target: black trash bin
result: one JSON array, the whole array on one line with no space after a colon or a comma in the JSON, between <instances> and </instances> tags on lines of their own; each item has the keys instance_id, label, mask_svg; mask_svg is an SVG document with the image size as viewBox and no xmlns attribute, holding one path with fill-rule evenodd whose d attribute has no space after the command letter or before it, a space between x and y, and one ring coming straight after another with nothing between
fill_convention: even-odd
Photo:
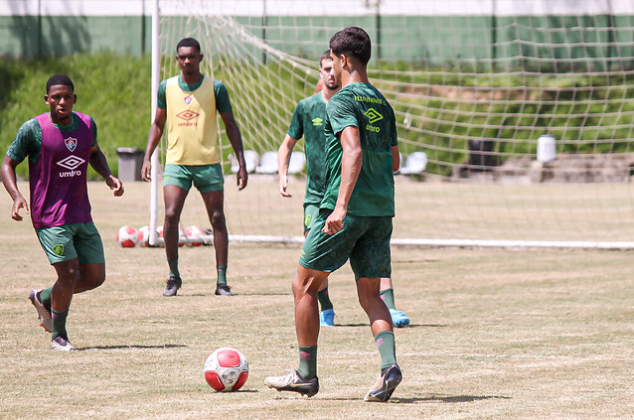
<instances>
[{"instance_id":1,"label":"black trash bin","mask_svg":"<svg viewBox=\"0 0 634 420\"><path fill-rule=\"evenodd\" d=\"M494 142L490 140L477 140L473 139L468 141L469 153L469 170L472 172L479 172L490 171L493 167L497 166L497 160L493 153Z\"/></svg>"},{"instance_id":2,"label":"black trash bin","mask_svg":"<svg viewBox=\"0 0 634 420\"><path fill-rule=\"evenodd\" d=\"M141 175L142 164L143 164L144 151L133 147L119 147L117 149L119 170L118 171L118 178L123 182L133 182L142 180Z\"/></svg>"}]
</instances>

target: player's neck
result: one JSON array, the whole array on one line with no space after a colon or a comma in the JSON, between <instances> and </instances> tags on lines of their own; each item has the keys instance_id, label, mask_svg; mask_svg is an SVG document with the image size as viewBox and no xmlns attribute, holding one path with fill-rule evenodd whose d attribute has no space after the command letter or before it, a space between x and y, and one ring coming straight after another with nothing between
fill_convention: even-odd
<instances>
[{"instance_id":1,"label":"player's neck","mask_svg":"<svg viewBox=\"0 0 634 420\"><path fill-rule=\"evenodd\" d=\"M72 123L72 111L66 118L62 119L60 119L55 116L50 112L47 112L49 120L50 121L55 124L59 126L66 126Z\"/></svg>"},{"instance_id":2,"label":"player's neck","mask_svg":"<svg viewBox=\"0 0 634 420\"><path fill-rule=\"evenodd\" d=\"M339 88L335 89L330 89L325 86L322 88L321 95L323 100L327 103L332 97L336 93L340 90Z\"/></svg>"},{"instance_id":3,"label":"player's neck","mask_svg":"<svg viewBox=\"0 0 634 420\"><path fill-rule=\"evenodd\" d=\"M370 83L365 69L353 69L350 72L344 71L341 77L342 87L352 83Z\"/></svg>"},{"instance_id":4,"label":"player's neck","mask_svg":"<svg viewBox=\"0 0 634 420\"><path fill-rule=\"evenodd\" d=\"M183 73L182 72L181 77L183 81L184 82L188 84L193 84L197 83L201 80L203 76L201 72L197 72L195 73L190 73L192 74L187 73Z\"/></svg>"}]
</instances>

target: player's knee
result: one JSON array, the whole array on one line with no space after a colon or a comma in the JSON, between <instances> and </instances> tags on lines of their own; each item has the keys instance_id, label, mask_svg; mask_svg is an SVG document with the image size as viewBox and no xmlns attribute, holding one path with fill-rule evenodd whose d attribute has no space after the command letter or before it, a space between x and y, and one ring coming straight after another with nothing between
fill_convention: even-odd
<instances>
[{"instance_id":1,"label":"player's knee","mask_svg":"<svg viewBox=\"0 0 634 420\"><path fill-rule=\"evenodd\" d=\"M165 210L165 221L166 223L170 223L177 224L180 218L180 212L176 209L172 207L167 207Z\"/></svg>"},{"instance_id":2,"label":"player's knee","mask_svg":"<svg viewBox=\"0 0 634 420\"><path fill-rule=\"evenodd\" d=\"M63 272L58 273L57 283L62 287L67 288L72 288L78 282L80 278L80 274L78 270L74 268L71 268Z\"/></svg>"},{"instance_id":3,"label":"player's knee","mask_svg":"<svg viewBox=\"0 0 634 420\"><path fill-rule=\"evenodd\" d=\"M381 300L380 294L370 289L360 289L358 295L359 302L363 309L367 312L375 305L382 303L382 298Z\"/></svg>"},{"instance_id":4,"label":"player's knee","mask_svg":"<svg viewBox=\"0 0 634 420\"><path fill-rule=\"evenodd\" d=\"M308 297L312 297L316 299L318 291L321 285L324 280L312 276L308 277L300 276L296 276L293 281L292 286L293 294L296 300L302 299Z\"/></svg>"},{"instance_id":5,"label":"player's knee","mask_svg":"<svg viewBox=\"0 0 634 420\"><path fill-rule=\"evenodd\" d=\"M369 296L365 295L359 295L359 302L361 306L364 310L366 312L368 312L370 308L371 308L374 301L374 299L371 299Z\"/></svg>"},{"instance_id":6,"label":"player's knee","mask_svg":"<svg viewBox=\"0 0 634 420\"><path fill-rule=\"evenodd\" d=\"M212 213L211 222L213 229L224 229L226 225L226 222L224 212L220 211Z\"/></svg>"},{"instance_id":7,"label":"player's knee","mask_svg":"<svg viewBox=\"0 0 634 420\"><path fill-rule=\"evenodd\" d=\"M99 273L94 276L91 280L90 282L94 288L101 286L105 281L105 272L103 273Z\"/></svg>"},{"instance_id":8,"label":"player's knee","mask_svg":"<svg viewBox=\"0 0 634 420\"><path fill-rule=\"evenodd\" d=\"M82 267L81 272L78 288L81 290L91 290L96 288L102 285L105 281L106 275L105 268L105 264L89 264Z\"/></svg>"}]
</instances>

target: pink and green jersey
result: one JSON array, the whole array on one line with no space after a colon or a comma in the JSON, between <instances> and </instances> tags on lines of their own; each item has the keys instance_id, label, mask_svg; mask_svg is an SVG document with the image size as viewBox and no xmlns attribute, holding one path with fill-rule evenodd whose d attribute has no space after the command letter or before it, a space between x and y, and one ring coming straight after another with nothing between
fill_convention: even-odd
<instances>
[{"instance_id":1,"label":"pink and green jersey","mask_svg":"<svg viewBox=\"0 0 634 420\"><path fill-rule=\"evenodd\" d=\"M86 176L91 150L96 141L96 128L91 117L82 113L73 112L72 123L66 126L59 126L52 123L45 112L24 124L19 131L7 154L11 158L19 162L29 156L30 203L32 223L37 229L92 221L90 204L87 191Z\"/></svg>"}]
</instances>

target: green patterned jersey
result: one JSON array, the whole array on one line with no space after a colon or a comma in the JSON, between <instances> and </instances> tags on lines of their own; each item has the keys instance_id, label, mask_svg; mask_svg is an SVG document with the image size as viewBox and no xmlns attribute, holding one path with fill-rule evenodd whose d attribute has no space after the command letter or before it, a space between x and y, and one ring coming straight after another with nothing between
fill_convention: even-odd
<instances>
[{"instance_id":1,"label":"green patterned jersey","mask_svg":"<svg viewBox=\"0 0 634 420\"><path fill-rule=\"evenodd\" d=\"M324 185L325 171L325 146L324 121L326 110L326 104L320 92L312 96L301 100L296 107L287 134L294 139L298 140L304 137L305 143L305 151L307 162L307 172L308 176L304 201L304 205L311 204L319 205L324 195L325 183Z\"/></svg>"},{"instance_id":2,"label":"green patterned jersey","mask_svg":"<svg viewBox=\"0 0 634 420\"><path fill-rule=\"evenodd\" d=\"M348 204L348 214L356 216L394 216L394 183L391 148L398 145L394 111L385 98L375 87L368 83L352 83L347 85L332 97L326 107L325 125L327 170L326 189L321 208L334 209L337 199L341 180L342 150L340 139L341 132L347 127L353 126L359 129L363 160L360 174Z\"/></svg>"}]
</instances>

